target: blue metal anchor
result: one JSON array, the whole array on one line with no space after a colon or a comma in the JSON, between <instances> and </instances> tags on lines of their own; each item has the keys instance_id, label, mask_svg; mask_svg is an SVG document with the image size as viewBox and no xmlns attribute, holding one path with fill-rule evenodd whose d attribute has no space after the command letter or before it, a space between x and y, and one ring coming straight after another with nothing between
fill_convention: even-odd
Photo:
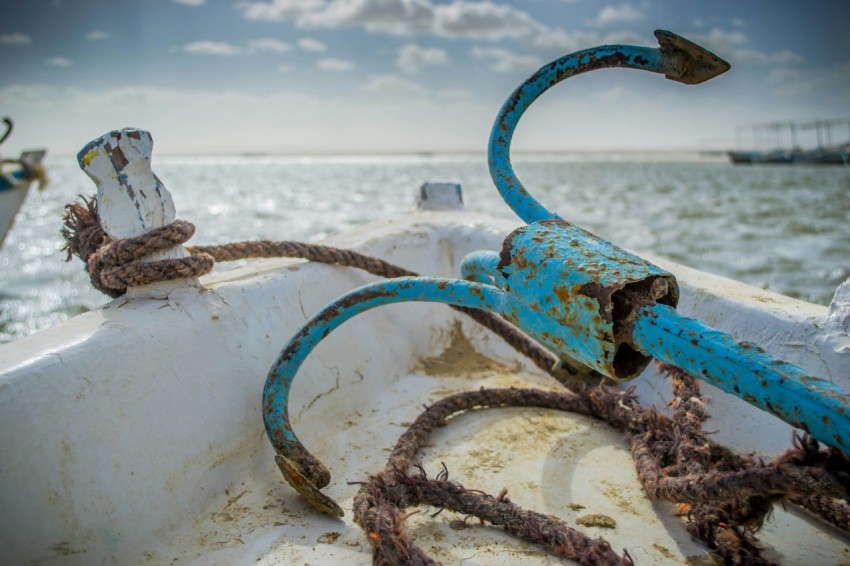
<instances>
[{"instance_id":1,"label":"blue metal anchor","mask_svg":"<svg viewBox=\"0 0 850 566\"><path fill-rule=\"evenodd\" d=\"M319 490L330 482L328 469L303 447L291 427L288 414L288 395L297 371L314 347L332 330L358 314L381 305L412 301L436 302L486 310L503 316L564 360L575 360L610 378L623 381L639 375L653 357L679 367L803 429L822 442L850 454L849 396L830 382L807 375L802 369L774 359L754 346L737 342L727 335L677 313L678 287L673 275L561 219L533 199L514 174L509 159L510 140L519 118L528 106L547 89L570 76L593 69L611 67L628 67L662 73L674 80L696 85L728 70L728 64L703 49L671 33L657 31L660 47L606 46L570 54L542 68L513 93L499 113L491 135L489 153L491 175L506 202L528 224L509 235L501 252L474 252L462 261L462 280L423 277L394 279L370 284L350 292L322 309L291 339L271 369L264 388L263 413L267 433L277 453L276 461L288 482L316 509L342 517L339 506Z\"/></svg>"}]
</instances>

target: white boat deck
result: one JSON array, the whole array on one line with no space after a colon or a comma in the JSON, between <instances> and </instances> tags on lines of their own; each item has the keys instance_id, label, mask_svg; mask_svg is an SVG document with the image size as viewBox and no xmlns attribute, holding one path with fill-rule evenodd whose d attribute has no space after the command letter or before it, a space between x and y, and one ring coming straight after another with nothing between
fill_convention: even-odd
<instances>
[{"instance_id":1,"label":"white boat deck","mask_svg":"<svg viewBox=\"0 0 850 566\"><path fill-rule=\"evenodd\" d=\"M306 361L295 383L291 405L294 425L305 444L329 466L334 478L326 490L348 513L339 521L311 511L279 476L260 416L262 385L276 354L307 317L336 296L375 278L355 270L290 260L258 260L202 278L203 288L178 287L161 299L120 299L64 324L0 348L0 486L0 544L11 563L70 564L115 563L292 564L371 563L366 535L353 523L350 511L358 480L381 469L398 436L426 405L451 392L494 386L558 386L522 362L499 338L465 320L442 305L394 305L358 316L328 337ZM627 549L638 564L709 564L705 549L691 540L670 504L653 504L642 494L625 441L605 424L545 409L486 409L459 416L437 432L422 456L428 474L438 474L444 461L453 480L494 494L507 487L512 501L570 522L590 513L608 516L615 528L577 527L610 541L615 550ZM682 309L730 331L780 336L762 346L817 373L826 363L836 374L849 363L846 332L816 333L828 310L701 273L666 265L678 275L683 291ZM329 245L354 248L428 274L453 275L466 252L497 248L511 225L461 211L422 211L330 239ZM432 520L427 509L407 521L418 544L444 563L550 563L557 558L475 521L456 531L458 517L446 511ZM760 536L783 563L841 564L850 561L846 538L777 509ZM722 430L718 437L743 449L775 453L790 443L790 428L775 419L706 386L713 401L710 427ZM645 402L663 404L668 390L651 370L637 380Z\"/></svg>"}]
</instances>

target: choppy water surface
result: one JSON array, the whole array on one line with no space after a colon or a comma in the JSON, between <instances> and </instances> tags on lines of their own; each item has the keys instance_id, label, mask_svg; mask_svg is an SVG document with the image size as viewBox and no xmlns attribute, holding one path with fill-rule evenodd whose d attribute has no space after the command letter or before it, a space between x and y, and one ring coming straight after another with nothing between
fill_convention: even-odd
<instances>
[{"instance_id":1,"label":"choppy water surface","mask_svg":"<svg viewBox=\"0 0 850 566\"><path fill-rule=\"evenodd\" d=\"M850 171L842 167L733 167L722 159L692 155L533 155L514 158L517 174L541 201L575 223L630 249L651 252L702 269L795 297L828 305L836 286L850 275ZM387 218L412 208L417 187L424 181L461 181L467 208L514 219L490 182L484 155L451 156L301 158L267 157L155 157L154 170L174 195L179 217L193 221L198 229L192 244L208 244L250 239L292 239L313 241L368 221ZM49 157L47 164L51 185L42 193L31 192L0 252L0 342L8 342L107 302L105 297L92 289L79 259L65 264L59 235L62 207L77 196L93 194L95 188L70 157Z\"/></svg>"}]
</instances>

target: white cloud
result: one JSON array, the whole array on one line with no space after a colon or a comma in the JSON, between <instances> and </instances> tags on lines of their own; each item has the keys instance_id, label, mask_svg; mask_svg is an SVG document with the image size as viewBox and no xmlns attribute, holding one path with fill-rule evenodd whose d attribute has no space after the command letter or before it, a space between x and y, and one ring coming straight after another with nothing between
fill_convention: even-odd
<instances>
[{"instance_id":1,"label":"white cloud","mask_svg":"<svg viewBox=\"0 0 850 566\"><path fill-rule=\"evenodd\" d=\"M395 75L382 75L372 77L360 87L363 92L371 92L383 94L423 95L428 92L426 88L418 83L407 78Z\"/></svg>"},{"instance_id":2,"label":"white cloud","mask_svg":"<svg viewBox=\"0 0 850 566\"><path fill-rule=\"evenodd\" d=\"M806 69L778 68L773 70L768 77L768 82L776 86L774 94L785 97L805 96L808 102L812 95L819 95L830 96L843 99L844 103L850 96L850 63L840 63L827 68L810 68Z\"/></svg>"},{"instance_id":3,"label":"white cloud","mask_svg":"<svg viewBox=\"0 0 850 566\"><path fill-rule=\"evenodd\" d=\"M527 13L505 4L496 4L488 0L478 1L455 0L447 4L435 3L431 0L270 0L242 2L236 5L246 19L273 21L294 20L299 27L310 28L362 27L368 31L398 35L431 34L445 37L495 40L525 36L541 30L543 26Z\"/></svg>"},{"instance_id":4,"label":"white cloud","mask_svg":"<svg viewBox=\"0 0 850 566\"><path fill-rule=\"evenodd\" d=\"M478 2L468 2L461 0L457 0L451 4L439 5L434 5L435 17L434 27L437 34L449 37L458 37L495 40L522 37L542 30L543 26L527 13L504 4L494 4L488 1Z\"/></svg>"},{"instance_id":5,"label":"white cloud","mask_svg":"<svg viewBox=\"0 0 850 566\"><path fill-rule=\"evenodd\" d=\"M150 131L155 140L155 157L172 154L231 154L247 152L290 154L370 152L465 151L483 148L492 119L492 108L473 97L469 100L437 101L409 92L383 96L354 87L347 92L302 94L274 88L260 93L244 92L227 87L208 90L129 85L107 89L28 85L0 86L0 105L21 124L31 124L32 128L23 128L11 141L8 152L44 142L37 137L51 124L64 123L50 139L52 155L74 155L88 140L117 127L132 124ZM220 118L222 107L239 117L240 127L223 135ZM406 84L391 80L386 86Z\"/></svg>"},{"instance_id":6,"label":"white cloud","mask_svg":"<svg viewBox=\"0 0 850 566\"><path fill-rule=\"evenodd\" d=\"M173 0L175 3L187 6L196 7L201 6L205 4L206 0Z\"/></svg>"},{"instance_id":7,"label":"white cloud","mask_svg":"<svg viewBox=\"0 0 850 566\"><path fill-rule=\"evenodd\" d=\"M272 38L265 38L249 41L246 50L248 53L261 52L284 53L291 51L292 47L288 43Z\"/></svg>"},{"instance_id":8,"label":"white cloud","mask_svg":"<svg viewBox=\"0 0 850 566\"><path fill-rule=\"evenodd\" d=\"M422 67L444 65L448 62L448 56L445 50L438 48L426 48L416 44L410 43L399 49L396 62L399 68L406 73L411 74L417 73Z\"/></svg>"},{"instance_id":9,"label":"white cloud","mask_svg":"<svg viewBox=\"0 0 850 566\"><path fill-rule=\"evenodd\" d=\"M453 100L466 99L470 98L472 94L469 90L456 88L445 88L447 89L442 89L436 92L436 96L442 99Z\"/></svg>"},{"instance_id":10,"label":"white cloud","mask_svg":"<svg viewBox=\"0 0 850 566\"><path fill-rule=\"evenodd\" d=\"M778 64L787 64L800 62L804 59L798 54L788 50L771 53L765 53L753 50L745 49L736 50L734 57L737 62L744 63L769 64L775 63Z\"/></svg>"},{"instance_id":11,"label":"white cloud","mask_svg":"<svg viewBox=\"0 0 850 566\"><path fill-rule=\"evenodd\" d=\"M190 43L183 46L182 49L185 53L204 55L223 56L231 56L240 54L244 52L243 48L226 42L221 42L205 40Z\"/></svg>"},{"instance_id":12,"label":"white cloud","mask_svg":"<svg viewBox=\"0 0 850 566\"><path fill-rule=\"evenodd\" d=\"M654 43L650 38L626 31L603 34L599 32L579 30L570 32L543 24L526 12L507 4L498 4L488 0L451 0L445 3L434 0L244 0L236 5L246 19L272 21L293 21L298 28L332 28L355 27L371 32L405 36L426 35L456 39L474 39L490 41L513 40L521 44L524 48L549 55L561 54L605 43L631 42ZM611 14L603 14L603 19L627 18L629 13L620 6Z\"/></svg>"},{"instance_id":13,"label":"white cloud","mask_svg":"<svg viewBox=\"0 0 850 566\"><path fill-rule=\"evenodd\" d=\"M309 37L305 37L298 41L298 45L302 50L312 52L324 52L326 49L326 45L320 41Z\"/></svg>"},{"instance_id":14,"label":"white cloud","mask_svg":"<svg viewBox=\"0 0 850 566\"><path fill-rule=\"evenodd\" d=\"M434 9L429 0L334 0L325 4L319 9L313 9L300 14L296 21L299 26L313 28L362 27L369 31L401 35L428 31L434 19Z\"/></svg>"},{"instance_id":15,"label":"white cloud","mask_svg":"<svg viewBox=\"0 0 850 566\"><path fill-rule=\"evenodd\" d=\"M237 3L235 7L241 10L245 18L250 20L271 21L282 21L296 18L303 14L308 13L323 8L326 4L325 0L272 0L267 2L259 1L248 1Z\"/></svg>"},{"instance_id":16,"label":"white cloud","mask_svg":"<svg viewBox=\"0 0 850 566\"><path fill-rule=\"evenodd\" d=\"M355 64L349 61L333 58L325 58L317 61L316 65L321 71L342 72L349 71L355 68Z\"/></svg>"},{"instance_id":17,"label":"white cloud","mask_svg":"<svg viewBox=\"0 0 850 566\"><path fill-rule=\"evenodd\" d=\"M577 30L569 33L561 29L549 29L522 40L521 43L532 50L549 55L560 55L601 45L622 44L654 44L654 40L634 32L622 31L603 33L592 31Z\"/></svg>"},{"instance_id":18,"label":"white cloud","mask_svg":"<svg viewBox=\"0 0 850 566\"><path fill-rule=\"evenodd\" d=\"M605 6L592 21L587 22L589 25L601 27L609 25L636 21L644 17L643 13L630 4L627 3L619 5L613 5Z\"/></svg>"},{"instance_id":19,"label":"white cloud","mask_svg":"<svg viewBox=\"0 0 850 566\"><path fill-rule=\"evenodd\" d=\"M537 70L543 63L536 56L518 54L502 48L484 48L476 46L472 48L471 53L474 57L481 59L489 59L493 60L492 70L500 72L512 73L519 72L529 72Z\"/></svg>"},{"instance_id":20,"label":"white cloud","mask_svg":"<svg viewBox=\"0 0 850 566\"><path fill-rule=\"evenodd\" d=\"M741 46L747 43L748 39L746 35L739 31L727 31L717 28L713 28L707 33L697 33L689 37L690 40L723 57L730 57Z\"/></svg>"},{"instance_id":21,"label":"white cloud","mask_svg":"<svg viewBox=\"0 0 850 566\"><path fill-rule=\"evenodd\" d=\"M789 50L784 50L768 53L753 49L748 46L749 38L740 30L728 31L713 27L708 33L696 34L688 38L734 64L784 64L797 63L803 61L803 57L797 53Z\"/></svg>"},{"instance_id":22,"label":"white cloud","mask_svg":"<svg viewBox=\"0 0 850 566\"><path fill-rule=\"evenodd\" d=\"M204 40L190 43L183 46L181 50L186 53L201 55L223 56L248 55L256 53L268 52L273 53L285 53L292 50L291 45L282 41L272 38L261 38L263 39L250 40L245 46L235 45L227 42Z\"/></svg>"},{"instance_id":23,"label":"white cloud","mask_svg":"<svg viewBox=\"0 0 850 566\"><path fill-rule=\"evenodd\" d=\"M12 33L8 34L0 34L0 44L9 45L23 45L32 43L31 37L25 34L21 33Z\"/></svg>"},{"instance_id":24,"label":"white cloud","mask_svg":"<svg viewBox=\"0 0 850 566\"><path fill-rule=\"evenodd\" d=\"M743 19L739 18L733 18L731 23L734 27L743 28L741 27L746 27L746 23Z\"/></svg>"},{"instance_id":25,"label":"white cloud","mask_svg":"<svg viewBox=\"0 0 850 566\"><path fill-rule=\"evenodd\" d=\"M594 92L592 96L595 100L618 101L622 100L630 94L630 90L621 85L616 85L608 89Z\"/></svg>"},{"instance_id":26,"label":"white cloud","mask_svg":"<svg viewBox=\"0 0 850 566\"><path fill-rule=\"evenodd\" d=\"M99 31L95 30L86 34L85 39L91 41L100 41L109 39L113 36L109 32L103 31Z\"/></svg>"},{"instance_id":27,"label":"white cloud","mask_svg":"<svg viewBox=\"0 0 850 566\"><path fill-rule=\"evenodd\" d=\"M58 67L69 67L73 65L73 61L67 58L59 56L49 58L45 61L47 65Z\"/></svg>"}]
</instances>

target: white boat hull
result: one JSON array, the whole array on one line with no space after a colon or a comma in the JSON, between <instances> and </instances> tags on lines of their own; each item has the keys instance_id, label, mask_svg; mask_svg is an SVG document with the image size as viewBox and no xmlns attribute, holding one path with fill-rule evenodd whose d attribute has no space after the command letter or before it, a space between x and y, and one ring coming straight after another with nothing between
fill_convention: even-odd
<instances>
[{"instance_id":1,"label":"white boat hull","mask_svg":"<svg viewBox=\"0 0 850 566\"><path fill-rule=\"evenodd\" d=\"M534 386L558 388L493 335L443 305L394 305L359 316L328 337L307 360L296 381L290 406L297 434L330 468L334 479L326 490L347 512L343 521L312 512L279 476L261 418L261 393L267 372L281 348L307 318L334 297L375 278L353 269L287 260L256 260L246 266L202 278L204 288L181 287L164 299L121 299L58 326L0 348L0 544L9 563L175 563L278 564L371 563L369 544L349 513L359 480L381 469L395 440L426 405L447 394L487 386ZM616 529L583 528L593 536L604 536L616 550L627 549L638 564L676 564L705 558L706 549L692 540L670 505L650 503L639 486L627 445L618 433L588 418L538 409L487 409L458 417L436 433L422 457L427 473L436 475L444 461L453 480L494 494L506 487L515 503L574 522L587 512L607 515L616 521ZM828 310L658 260L680 279L683 311L850 389L850 343L845 329L822 330ZM355 248L425 274L456 276L463 255L478 249L498 250L513 225L463 211L417 212L331 239L328 244ZM536 548L473 522L465 530L453 530L451 521L458 518L447 512L436 518L418 514L407 521L418 544L443 563L553 563L557 560ZM791 429L782 422L706 385L718 439L746 452L777 453L790 444ZM846 558L846 539L778 509L759 536L783 563L830 564ZM665 406L670 390L651 368L636 381L643 402Z\"/></svg>"},{"instance_id":2,"label":"white boat hull","mask_svg":"<svg viewBox=\"0 0 850 566\"><path fill-rule=\"evenodd\" d=\"M8 232L12 227L16 215L27 195L30 183L26 183L25 185L17 186L8 190L0 191L0 246L3 243Z\"/></svg>"},{"instance_id":3,"label":"white boat hull","mask_svg":"<svg viewBox=\"0 0 850 566\"><path fill-rule=\"evenodd\" d=\"M3 177L0 181L0 246L2 246L7 234L12 227L16 216L27 195L34 179L28 178L18 178L17 174L23 169L18 162L5 162L0 165L0 173ZM20 159L25 161L32 167L39 166L45 154L44 150L24 152Z\"/></svg>"}]
</instances>

